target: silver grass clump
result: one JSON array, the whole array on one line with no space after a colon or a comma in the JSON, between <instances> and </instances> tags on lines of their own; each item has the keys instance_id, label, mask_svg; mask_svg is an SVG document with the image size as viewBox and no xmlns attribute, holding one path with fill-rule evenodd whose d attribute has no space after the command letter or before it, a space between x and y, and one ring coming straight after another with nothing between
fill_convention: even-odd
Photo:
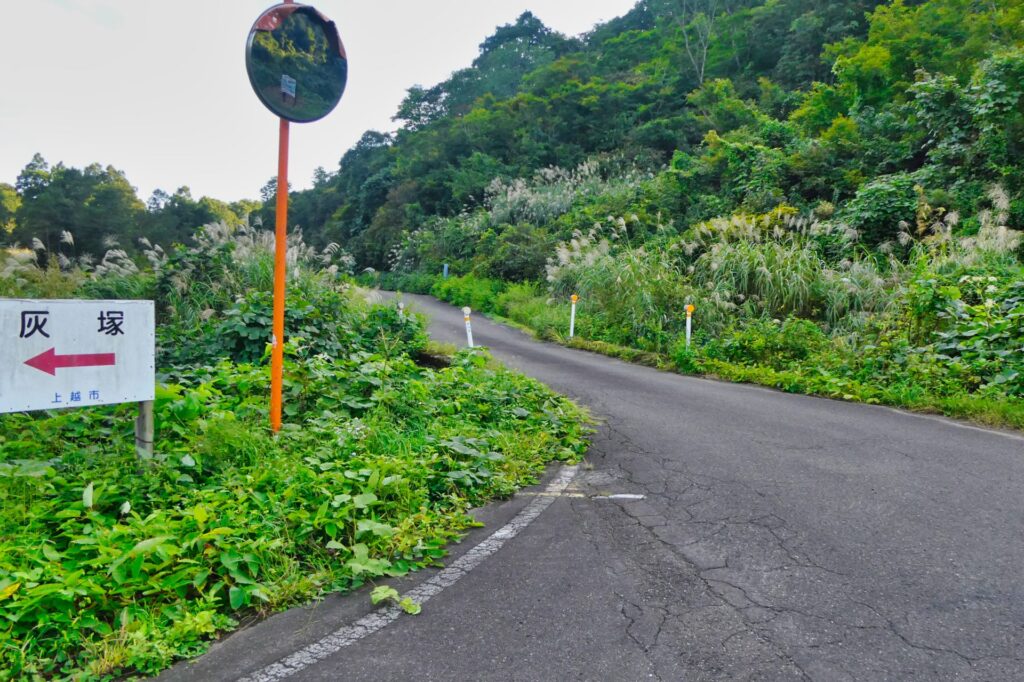
<instances>
[{"instance_id":1,"label":"silver grass clump","mask_svg":"<svg viewBox=\"0 0 1024 682\"><path fill-rule=\"evenodd\" d=\"M486 189L484 203L488 211L488 218L491 225L512 224L519 222L528 222L538 225L544 225L566 213L579 198L600 195L615 195L633 189L638 182L652 176L635 168L619 171L603 169L601 160L591 158L572 169L549 167L538 170L531 179L519 178L507 181L500 178L494 179Z\"/></svg>"},{"instance_id":2,"label":"silver grass clump","mask_svg":"<svg viewBox=\"0 0 1024 682\"><path fill-rule=\"evenodd\" d=\"M159 244L153 245L145 237L138 240L143 247L143 254L155 272L159 272L167 261L167 256L163 249Z\"/></svg>"},{"instance_id":3,"label":"silver grass clump","mask_svg":"<svg viewBox=\"0 0 1024 682\"><path fill-rule=\"evenodd\" d=\"M1014 260L1014 254L1020 247L1024 234L1007 226L1010 203L1008 195L1001 186L994 185L988 191L991 208L980 211L978 215L980 226L976 235L958 238L952 234L959 220L957 212L950 212L941 220L931 224L919 247L925 250L934 267L940 270L983 266L989 263Z\"/></svg>"},{"instance_id":4,"label":"silver grass clump","mask_svg":"<svg viewBox=\"0 0 1024 682\"><path fill-rule=\"evenodd\" d=\"M356 262L354 256L345 250L337 242L331 242L321 250L319 257L321 263L330 274L336 275L341 273L349 275L353 274Z\"/></svg>"},{"instance_id":5,"label":"silver grass clump","mask_svg":"<svg viewBox=\"0 0 1024 682\"><path fill-rule=\"evenodd\" d=\"M127 276L139 273L139 268L123 249L115 248L107 251L101 260L95 267L93 273L95 277L114 276Z\"/></svg>"},{"instance_id":6,"label":"silver grass clump","mask_svg":"<svg viewBox=\"0 0 1024 682\"><path fill-rule=\"evenodd\" d=\"M233 261L241 269L272 269L272 261L275 253L276 237L274 231L257 229L249 224L233 225L221 221L203 226L195 235L196 249L211 251L223 246L230 246ZM334 274L342 272L350 274L355 263L353 256L336 244L320 251L305 242L301 229L293 229L288 233L286 249L286 265L289 277L296 278L306 271L327 270ZM158 255L162 258L162 249ZM186 284L183 280L181 286Z\"/></svg>"},{"instance_id":7,"label":"silver grass clump","mask_svg":"<svg viewBox=\"0 0 1024 682\"><path fill-rule=\"evenodd\" d=\"M552 288L559 290L573 287L565 280L574 280L574 271L589 267L609 253L612 247L611 241L623 242L628 248L628 224L640 222L636 215L631 215L628 220L622 217L608 216L605 222L596 222L586 234L576 229L571 238L556 245L554 257L548 258L546 265L546 278Z\"/></svg>"},{"instance_id":8,"label":"silver grass clump","mask_svg":"<svg viewBox=\"0 0 1024 682\"><path fill-rule=\"evenodd\" d=\"M24 283L24 277L37 269L37 253L28 249L7 249L0 252L0 280L12 280L15 284L20 285Z\"/></svg>"}]
</instances>

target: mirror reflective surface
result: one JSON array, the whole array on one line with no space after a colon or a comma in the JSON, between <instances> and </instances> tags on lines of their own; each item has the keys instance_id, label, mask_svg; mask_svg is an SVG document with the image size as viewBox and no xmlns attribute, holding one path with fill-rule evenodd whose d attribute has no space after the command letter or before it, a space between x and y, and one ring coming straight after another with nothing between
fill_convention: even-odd
<instances>
[{"instance_id":1,"label":"mirror reflective surface","mask_svg":"<svg viewBox=\"0 0 1024 682\"><path fill-rule=\"evenodd\" d=\"M324 117L334 109L343 94L347 79L347 58L334 23L309 6L292 3L277 5L264 12L254 24L247 41L246 64L250 81L258 97L275 114L293 122L309 122Z\"/></svg>"}]
</instances>

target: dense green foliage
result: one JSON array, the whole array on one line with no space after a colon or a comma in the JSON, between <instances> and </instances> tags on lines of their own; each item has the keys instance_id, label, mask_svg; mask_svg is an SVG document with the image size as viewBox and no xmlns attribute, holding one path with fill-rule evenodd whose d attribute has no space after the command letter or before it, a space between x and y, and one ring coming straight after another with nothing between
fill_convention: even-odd
<instances>
[{"instance_id":1,"label":"dense green foliage","mask_svg":"<svg viewBox=\"0 0 1024 682\"><path fill-rule=\"evenodd\" d=\"M536 382L497 367L483 352L463 352L440 370L416 364L427 340L420 319L402 315L394 305L373 305L339 272L336 249L318 252L292 239L285 377L285 427L275 438L267 427L269 304L272 240L266 233L214 224L169 254L147 251L154 267L141 271L122 256L105 257L106 270L61 270L54 264L44 269L10 255L0 275L0 296L155 297L159 310L155 456L139 459L135 453L132 406L0 415L0 679L109 679L128 673L154 673L178 658L202 652L215 636L246 618L438 562L445 545L473 523L466 510L535 479L548 460L577 458L584 448L583 414Z\"/></svg>"},{"instance_id":2,"label":"dense green foliage","mask_svg":"<svg viewBox=\"0 0 1024 682\"><path fill-rule=\"evenodd\" d=\"M160 190L155 191L146 205L141 202L124 174L115 168L93 164L83 169L72 168L59 163L52 167L37 153L19 175L14 186L0 184L0 244L19 245L28 249L44 264L52 257L64 271L90 269L100 256L112 248L120 247L130 254L157 243L168 247L177 242L186 242L197 228L208 223L224 220L236 225L258 206L257 202L238 202L231 205L206 197L194 200L188 187L181 187L173 195ZM146 244L138 244L139 236L146 236Z\"/></svg>"},{"instance_id":3,"label":"dense green foliage","mask_svg":"<svg viewBox=\"0 0 1024 682\"><path fill-rule=\"evenodd\" d=\"M649 363L826 396L934 410L997 424L1024 427L1024 272L1020 259L1021 235L1004 227L1006 196L993 190L994 211L982 214L976 235L956 237L955 216L923 226L920 240L906 230L887 253L864 249L853 231L826 220L807 220L779 211L759 216L740 216L701 223L679 235L660 232L639 246L631 244L631 222L616 218L560 246L547 269L547 286L468 276L434 279L432 293L451 302L507 317L549 338L563 340L568 335L569 293L579 293L576 337L597 343L583 346L620 355L622 346L662 357ZM696 304L694 341L690 349L685 347L685 305ZM916 208L922 218L932 210L924 203Z\"/></svg>"},{"instance_id":4,"label":"dense green foliage","mask_svg":"<svg viewBox=\"0 0 1024 682\"><path fill-rule=\"evenodd\" d=\"M353 253L360 267L402 268L397 249L414 233L433 240L429 255L414 266L433 272L441 259L462 270L505 279L538 279L552 246L607 215L658 215L678 229L739 211L765 214L782 203L806 212L827 201L868 246L895 239L900 221L913 221L919 185L930 204L974 216L985 206L988 187L997 183L1010 194L1009 227L1022 226L1024 178L1019 165L1024 128L1021 97L1024 6L1020 0L835 1L785 0L641 0L632 11L574 40L554 33L528 12L483 41L476 61L434 87L413 86L394 117L403 125L395 134L370 131L342 157L336 172L317 171L311 190L292 193L291 219L317 247L336 241ZM88 208L100 201L75 184L78 175L102 177L111 208L106 228L131 254L138 233L167 248L210 220L239 218L254 208L157 193L145 212L114 169L51 169L38 157L28 164L0 209L15 242L28 247L37 236L53 253L66 229L77 245L62 252L101 253ZM448 222L497 201L516 200L515 189L538 173L567 173L593 163L593 179L610 187L572 187L596 192L591 210L564 216L503 213L467 235ZM257 215L267 225L274 219L274 186L267 183Z\"/></svg>"},{"instance_id":5,"label":"dense green foliage","mask_svg":"<svg viewBox=\"0 0 1024 682\"><path fill-rule=\"evenodd\" d=\"M412 88L396 113L397 133L367 132L333 172L318 171L312 189L292 195L292 221L306 232L293 243L287 429L279 440L262 436L271 267L266 234L241 226L245 214L272 225L275 189L269 182L258 202L233 205L160 192L143 206L120 171L93 165L81 171L33 158L13 186L0 184L0 237L13 247L0 261L0 296L153 297L160 305L160 458L139 464L132 453L124 409L0 418L0 623L0 662L15 675L150 671L194 650L248 609L270 610L328 589L427 564L466 522L465 506L529 479L544 460L579 450L579 416L570 404L472 354L439 371L420 367L412 359L425 340L419 323L362 303L341 276L358 269L363 283L424 293L512 319L550 338L565 339L572 292L581 295L573 344L661 366L844 399L907 406L1024 429L1024 0L641 0L632 11L575 40L556 34L528 13L485 40L474 63L436 86ZM693 344L686 346L684 305L695 304ZM107 235L122 240L123 250L103 246ZM193 227L223 220L189 240Z\"/></svg>"},{"instance_id":6,"label":"dense green foliage","mask_svg":"<svg viewBox=\"0 0 1024 682\"><path fill-rule=\"evenodd\" d=\"M553 226L541 216L519 216L485 225L493 241L459 240L444 220L477 209L541 169L574 169L589 159L603 159L598 178L614 184L635 169L657 172L656 183L623 183L643 195L641 205L681 227L742 210L762 214L783 203L808 211L824 200L839 207L841 217L871 245L895 238L899 220L913 220L916 184L925 188L930 203L973 216L984 206L987 187L998 182L1011 195L1011 226L1024 221L1020 165L1023 8L1020 1L835 2L730 0L643 0L630 13L574 41L556 35L527 13L486 40L472 66L431 88L413 87L395 117L405 125L394 135L370 132L342 158L337 173L320 175L316 187L295 197L295 215L314 240L343 242L364 266L395 268L393 251L407 233L426 231L437 235L445 259L454 264L480 253L488 262L465 263L496 277L517 279L537 276L536 257L519 253L523 246L539 250L590 225L581 215ZM502 250L522 261L510 264Z\"/></svg>"},{"instance_id":7,"label":"dense green foliage","mask_svg":"<svg viewBox=\"0 0 1024 682\"><path fill-rule=\"evenodd\" d=\"M1021 425L1024 336L1019 284L1024 278L1020 229L1024 227L1024 1L936 0L850 3L645 0L630 13L571 43L552 43L512 95L478 95L471 106L438 107L429 121L407 122L394 138L367 137L324 185L345 185L347 201L382 202L376 210L349 211L345 204L325 225L326 232L344 238L359 262L389 269L381 284L431 291L447 300L503 315L551 337L567 334L568 295L582 295L576 334L586 340L674 358L677 367L826 395L930 409ZM472 79L452 78L431 91L451 94L490 78L480 62ZM687 303L697 305L695 345L680 352ZM527 15L498 35L541 30ZM428 283L446 262L455 277ZM470 173L479 181L463 191Z\"/></svg>"}]
</instances>

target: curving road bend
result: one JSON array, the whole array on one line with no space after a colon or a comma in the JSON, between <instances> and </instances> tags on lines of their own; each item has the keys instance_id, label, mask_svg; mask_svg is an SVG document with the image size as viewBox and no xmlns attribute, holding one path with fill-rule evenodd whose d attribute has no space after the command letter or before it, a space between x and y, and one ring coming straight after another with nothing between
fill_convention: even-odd
<instances>
[{"instance_id":1,"label":"curving road bend","mask_svg":"<svg viewBox=\"0 0 1024 682\"><path fill-rule=\"evenodd\" d=\"M588 455L568 493L557 498L534 522L451 588L433 598L419 617L403 619L295 673L298 680L1003 680L1024 679L1024 437L930 417L670 374L533 340L516 330L474 316L474 341L489 347L497 358L587 405L601 422ZM317 636L316 626L303 636L284 616L233 637L193 668L176 668L167 679L231 679L253 671L255 663L228 663L232 642L287 641L294 647ZM407 303L431 317L430 331L435 340L465 345L462 312L428 297L404 296ZM291 628L286 638L273 628Z\"/></svg>"}]
</instances>

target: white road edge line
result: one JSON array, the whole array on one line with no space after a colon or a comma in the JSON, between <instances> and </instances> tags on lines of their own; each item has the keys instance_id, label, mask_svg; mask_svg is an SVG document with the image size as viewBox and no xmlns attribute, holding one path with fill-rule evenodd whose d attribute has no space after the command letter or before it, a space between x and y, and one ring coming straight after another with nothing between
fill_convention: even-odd
<instances>
[{"instance_id":1,"label":"white road edge line","mask_svg":"<svg viewBox=\"0 0 1024 682\"><path fill-rule=\"evenodd\" d=\"M515 537L539 516L569 485L578 471L578 466L564 466L546 488L545 495L536 497L510 521L431 578L403 595L409 597L419 604L423 604L460 579L500 549L509 540ZM301 649L274 663L241 678L239 682L275 682L289 677L382 629L400 617L402 610L395 605L369 614L352 624L340 628L316 642Z\"/></svg>"}]
</instances>

